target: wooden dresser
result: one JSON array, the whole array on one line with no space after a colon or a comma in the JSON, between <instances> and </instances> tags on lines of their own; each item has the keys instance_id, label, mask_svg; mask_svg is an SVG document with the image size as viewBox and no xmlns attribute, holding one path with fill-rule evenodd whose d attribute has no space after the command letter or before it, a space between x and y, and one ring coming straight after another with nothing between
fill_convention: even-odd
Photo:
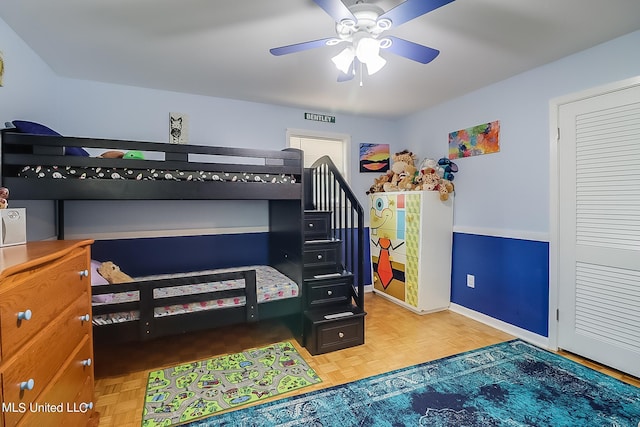
<instances>
[{"instance_id":1,"label":"wooden dresser","mask_svg":"<svg viewBox=\"0 0 640 427\"><path fill-rule=\"evenodd\" d=\"M71 241L48 241L34 242L0 249L0 366L2 409L0 416L0 426L85 426L92 415L94 394L93 349L91 314L91 293L89 272L91 239Z\"/></svg>"}]
</instances>

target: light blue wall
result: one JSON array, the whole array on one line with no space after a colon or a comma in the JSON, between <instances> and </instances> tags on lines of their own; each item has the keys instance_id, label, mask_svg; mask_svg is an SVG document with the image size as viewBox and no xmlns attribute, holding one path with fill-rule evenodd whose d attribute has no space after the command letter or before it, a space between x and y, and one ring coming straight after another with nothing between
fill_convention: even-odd
<instances>
[{"instance_id":1,"label":"light blue wall","mask_svg":"<svg viewBox=\"0 0 640 427\"><path fill-rule=\"evenodd\" d=\"M409 148L423 157L439 158L446 155L449 132L496 120L500 120L500 153L454 160L461 170L455 175L456 193L454 216L454 250L452 292L452 302L510 323L537 334L546 335L547 304L538 303L548 300L549 276L539 275L540 271L548 271L550 140L549 108L551 99L590 88L640 75L640 55L636 53L640 44L640 31L638 31L486 87L428 110L412 115L402 121L403 136ZM519 274L494 274L497 266L502 271L512 271L506 263L519 266ZM466 288L466 274L476 274L476 289ZM508 256L501 250L496 252L496 248L509 248ZM530 280L523 281L523 273L528 273ZM529 310L535 300L538 310ZM531 257L531 248L535 248L535 257Z\"/></svg>"},{"instance_id":2,"label":"light blue wall","mask_svg":"<svg viewBox=\"0 0 640 427\"><path fill-rule=\"evenodd\" d=\"M155 141L168 141L169 112L179 112L189 115L190 143L208 145L281 149L286 147L286 129L303 129L318 132L349 134L351 138L351 181L354 190L363 202L372 180L371 174L358 174L358 148L360 142L383 143L396 140L401 130L397 121L384 120L337 114L335 125L304 120L304 110L279 106L65 78L56 76L1 19L0 33L7 64L6 86L0 89L0 118L2 122L18 119L40 121L65 135ZM187 229L236 229L246 227L266 227L267 215L266 203L241 204L230 202L167 202L159 203L123 202L117 204L106 202L69 202L66 211L68 237L96 234L102 236L117 232L181 231L187 233ZM36 213L54 212L49 205L41 203L12 201L13 207L28 206L28 235L30 240L53 237L52 215L43 219L31 218ZM15 73L23 73L29 78L14 80ZM43 222L43 227L31 227L35 221ZM211 84L224 84L213 79Z\"/></svg>"}]
</instances>

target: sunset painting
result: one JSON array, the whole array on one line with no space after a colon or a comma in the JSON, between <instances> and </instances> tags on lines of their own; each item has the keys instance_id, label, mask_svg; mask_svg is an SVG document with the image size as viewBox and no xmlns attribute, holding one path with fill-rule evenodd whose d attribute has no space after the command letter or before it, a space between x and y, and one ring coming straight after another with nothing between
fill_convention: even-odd
<instances>
[{"instance_id":1,"label":"sunset painting","mask_svg":"<svg viewBox=\"0 0 640 427\"><path fill-rule=\"evenodd\" d=\"M449 159L468 157L498 152L500 151L499 139L500 127L499 121L492 122L449 133L449 146L448 155Z\"/></svg>"},{"instance_id":2,"label":"sunset painting","mask_svg":"<svg viewBox=\"0 0 640 427\"><path fill-rule=\"evenodd\" d=\"M360 165L360 172L386 172L389 168L389 161L390 157L389 144L383 144L361 143L360 146L360 153L359 157Z\"/></svg>"}]
</instances>

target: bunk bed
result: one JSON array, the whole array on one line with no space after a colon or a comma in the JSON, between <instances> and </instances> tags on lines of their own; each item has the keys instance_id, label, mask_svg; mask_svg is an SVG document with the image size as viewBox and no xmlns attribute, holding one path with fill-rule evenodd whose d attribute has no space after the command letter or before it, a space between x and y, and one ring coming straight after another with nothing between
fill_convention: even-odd
<instances>
[{"instance_id":1,"label":"bunk bed","mask_svg":"<svg viewBox=\"0 0 640 427\"><path fill-rule=\"evenodd\" d=\"M242 266L232 269L207 269L186 274L137 278L132 282L93 287L93 311L95 341L120 341L143 340L190 331L285 316L298 317L302 309L302 267L303 165L302 152L296 149L268 150L101 139L28 134L5 128L1 132L0 167L1 185L10 189L11 200L54 200L57 238L64 239L64 201L75 200L268 200L269 222L268 245L268 266ZM263 289L265 278L277 277L286 288L278 298ZM122 158L104 158L99 155L114 152L124 154ZM176 310L175 307L201 307L197 310ZM78 150L91 155L67 155ZM267 286L275 286L271 280Z\"/></svg>"}]
</instances>

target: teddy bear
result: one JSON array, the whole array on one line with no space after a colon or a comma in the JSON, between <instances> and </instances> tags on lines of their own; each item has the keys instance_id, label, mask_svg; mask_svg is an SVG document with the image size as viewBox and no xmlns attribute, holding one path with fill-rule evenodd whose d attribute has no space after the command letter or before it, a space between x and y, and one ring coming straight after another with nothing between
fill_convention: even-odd
<instances>
[{"instance_id":1,"label":"teddy bear","mask_svg":"<svg viewBox=\"0 0 640 427\"><path fill-rule=\"evenodd\" d=\"M4 187L0 187L0 209L4 209L8 208L9 190L8 188Z\"/></svg>"},{"instance_id":2,"label":"teddy bear","mask_svg":"<svg viewBox=\"0 0 640 427\"><path fill-rule=\"evenodd\" d=\"M418 178L418 189L426 191L435 191L438 187L440 183L440 178L435 170L436 169L429 168L420 170Z\"/></svg>"},{"instance_id":3,"label":"teddy bear","mask_svg":"<svg viewBox=\"0 0 640 427\"><path fill-rule=\"evenodd\" d=\"M114 284L131 282L135 281L129 276L120 270L119 266L110 261L105 261L97 268L97 272L110 284Z\"/></svg>"},{"instance_id":4,"label":"teddy bear","mask_svg":"<svg viewBox=\"0 0 640 427\"><path fill-rule=\"evenodd\" d=\"M454 192L454 186L452 182L448 180L444 179L442 179L440 184L438 190L440 194L440 200L443 201L447 201L449 198L449 194Z\"/></svg>"},{"instance_id":5,"label":"teddy bear","mask_svg":"<svg viewBox=\"0 0 640 427\"><path fill-rule=\"evenodd\" d=\"M407 150L402 151L394 154L392 158L393 162L390 169L391 181L384 184L384 191L403 191L415 189L415 180L417 170L415 166L415 160L416 156L411 152Z\"/></svg>"},{"instance_id":6,"label":"teddy bear","mask_svg":"<svg viewBox=\"0 0 640 427\"><path fill-rule=\"evenodd\" d=\"M390 181L391 177L389 174L384 174L375 179L374 177L374 183L369 189L366 193L367 195L373 193L380 192L384 191L384 185Z\"/></svg>"}]
</instances>

